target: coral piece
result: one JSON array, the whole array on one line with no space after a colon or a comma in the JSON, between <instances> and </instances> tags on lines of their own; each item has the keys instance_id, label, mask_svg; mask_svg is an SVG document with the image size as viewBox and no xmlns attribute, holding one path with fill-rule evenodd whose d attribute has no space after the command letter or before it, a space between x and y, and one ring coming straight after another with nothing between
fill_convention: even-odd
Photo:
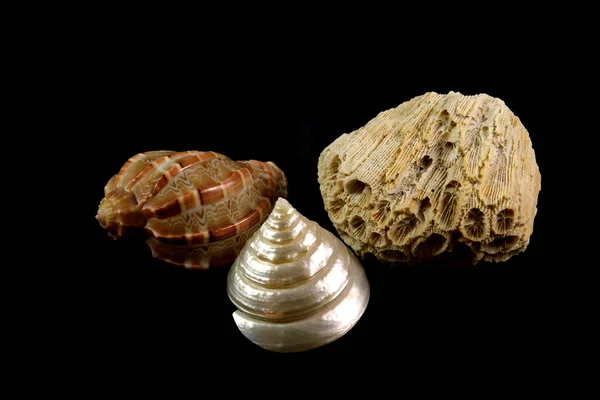
<instances>
[{"instance_id":1,"label":"coral piece","mask_svg":"<svg viewBox=\"0 0 600 400\"><path fill-rule=\"evenodd\" d=\"M526 249L532 232L541 178L528 132L519 120L502 101L484 94L469 96L451 92L446 95L427 93L380 114L356 131L340 136L321 153L318 165L318 176L321 192L328 215L342 238L361 257L372 254L383 262L392 264L406 261L428 259L452 250L456 242L463 242L472 249L474 261L504 261Z\"/></svg>"}]
</instances>

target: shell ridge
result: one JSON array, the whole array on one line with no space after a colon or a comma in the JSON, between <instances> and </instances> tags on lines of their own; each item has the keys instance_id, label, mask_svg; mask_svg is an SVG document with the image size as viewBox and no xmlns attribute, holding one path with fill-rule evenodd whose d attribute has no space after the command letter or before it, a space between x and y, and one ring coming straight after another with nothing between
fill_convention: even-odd
<instances>
[{"instance_id":1,"label":"shell ridge","mask_svg":"<svg viewBox=\"0 0 600 400\"><path fill-rule=\"evenodd\" d=\"M134 178L138 172L144 169L146 164L150 163L156 159L172 152L170 151L152 151L154 152L139 153L128 159L118 172L107 184L104 190L109 192L117 189L126 187L130 180ZM133 174L133 177L128 175Z\"/></svg>"},{"instance_id":2,"label":"shell ridge","mask_svg":"<svg viewBox=\"0 0 600 400\"><path fill-rule=\"evenodd\" d=\"M251 171L247 168L243 167L232 172L230 176L223 181L198 190L203 204L209 204L232 197L234 193L244 187L246 180L250 180L252 175Z\"/></svg>"},{"instance_id":3,"label":"shell ridge","mask_svg":"<svg viewBox=\"0 0 600 400\"><path fill-rule=\"evenodd\" d=\"M270 237L265 236L266 230L262 230L260 237L256 239L253 243L257 243L257 245L267 246L267 245L279 251L284 251L298 246L302 247L306 247L305 241L308 234L312 234L316 236L318 232L318 228L309 223L302 224L298 224L302 229L299 230L296 235L287 239L283 241L275 241L270 239Z\"/></svg>"},{"instance_id":4,"label":"shell ridge","mask_svg":"<svg viewBox=\"0 0 600 400\"><path fill-rule=\"evenodd\" d=\"M255 251L251 246L247 246L245 251L239 256L239 268L243 269L248 277L259 283L268 286L284 286L291 283L305 280L326 266L334 250L320 239L311 247L303 257L292 261L276 263L257 256ZM313 261L316 256L324 257L326 260Z\"/></svg>"},{"instance_id":5,"label":"shell ridge","mask_svg":"<svg viewBox=\"0 0 600 400\"><path fill-rule=\"evenodd\" d=\"M133 165L135 163L142 160L142 159L147 156L143 153L138 153L127 160L127 161L122 167L116 175L116 181L115 179L116 187L117 188L121 187L122 183L123 177L126 173Z\"/></svg>"},{"instance_id":6,"label":"shell ridge","mask_svg":"<svg viewBox=\"0 0 600 400\"><path fill-rule=\"evenodd\" d=\"M152 170L156 170L160 171L159 166L170 161L184 156L188 156L193 153L201 153L197 151L187 151L185 152L178 152L161 157L154 160L146 166L143 170L138 173L136 177L129 182L126 188L127 191L132 191L134 188L146 174L150 173Z\"/></svg>"},{"instance_id":7,"label":"shell ridge","mask_svg":"<svg viewBox=\"0 0 600 400\"><path fill-rule=\"evenodd\" d=\"M206 230L189 234L184 233L172 235L164 234L156 230L151 227L147 227L155 238L162 242L169 243L174 243L178 242L191 244L206 243L207 240L211 242L217 242L226 239L242 232L241 228L247 229L248 225L254 225L260 219L261 214L265 214L264 210L269 208L270 204L268 199L264 199L259 206L241 219L232 224L213 230Z\"/></svg>"},{"instance_id":8,"label":"shell ridge","mask_svg":"<svg viewBox=\"0 0 600 400\"><path fill-rule=\"evenodd\" d=\"M174 182L178 189L177 180L183 176L183 179L189 184L184 186L187 188L192 186L189 179L186 175L188 171L192 170L194 166L200 166L211 161L215 156L211 153L200 153L196 161L186 166L183 165L181 159L177 160L172 167L171 165L168 170L159 169L159 171L163 172L162 176L158 178L151 195L155 195L162 191L170 182Z\"/></svg>"},{"instance_id":9,"label":"shell ridge","mask_svg":"<svg viewBox=\"0 0 600 400\"><path fill-rule=\"evenodd\" d=\"M281 287L267 287L248 278L241 269L236 268L233 275L233 280L241 283L233 285L237 290L234 303L242 310L251 315L257 315L272 319L294 319L314 312L330 303L340 295L349 284L352 277L350 268L345 268L347 273L344 278L338 277L340 281L333 291L317 293L309 290L308 285L317 286L325 280L330 279L329 275L336 274L332 269L336 266L335 261L342 261L333 257L333 262L328 268L324 268L314 275L296 285L288 285ZM258 303L253 310L250 304L241 300L256 297L259 292L267 294L262 296L267 300L261 301L256 299ZM292 299L288 310L281 310L283 306L280 300L274 298L278 297L282 299L289 294ZM318 295L317 301L306 306L302 304L294 305L297 301L309 299ZM268 310L275 309L274 305L279 308L279 312ZM262 307L261 311L257 311L260 304ZM343 268L345 264L340 262Z\"/></svg>"},{"instance_id":10,"label":"shell ridge","mask_svg":"<svg viewBox=\"0 0 600 400\"><path fill-rule=\"evenodd\" d=\"M298 264L303 259L312 260L313 257L317 256L316 252L320 250L324 245L323 240L315 240L308 250L301 257L297 257L292 260L285 260L281 262L274 262L268 259L259 257L256 251L253 247L249 246L246 251L250 253L247 258L241 257L238 266L245 274L248 278L260 285L271 288L283 288L296 286L308 282L324 270L331 267L331 263L337 259L332 256L332 252L322 251L326 255L324 262L318 263L315 267L311 264L307 265L293 266L289 267L290 264ZM288 279L282 281L281 277L274 280L257 279L258 274L254 272L258 268L251 268L250 265L257 263L267 269L277 269L281 268L282 264L287 264L287 270L293 269L294 273L288 271ZM322 235L322 232L317 233Z\"/></svg>"}]
</instances>

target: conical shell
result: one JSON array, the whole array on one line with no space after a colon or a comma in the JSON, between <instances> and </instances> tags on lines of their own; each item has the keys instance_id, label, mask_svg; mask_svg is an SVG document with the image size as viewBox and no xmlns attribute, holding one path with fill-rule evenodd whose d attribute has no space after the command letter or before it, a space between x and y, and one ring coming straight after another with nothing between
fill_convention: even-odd
<instances>
[{"instance_id":1,"label":"conical shell","mask_svg":"<svg viewBox=\"0 0 600 400\"><path fill-rule=\"evenodd\" d=\"M300 214L285 200L280 198L266 221L248 242L232 266L228 276L228 293L231 300L238 308L232 315L240 331L250 340L265 349L281 352L294 352L307 350L324 345L342 336L355 325L367 307L370 291L369 285L362 266L356 257L342 242L329 232Z\"/></svg>"},{"instance_id":2,"label":"conical shell","mask_svg":"<svg viewBox=\"0 0 600 400\"><path fill-rule=\"evenodd\" d=\"M361 257L371 254L386 264L431 258L452 250L455 242L463 242L472 249L474 263L482 259L488 261L503 261L526 249L532 232L541 178L529 134L521 122L501 100L484 94L469 96L451 92L446 95L427 93L379 114L363 127L351 133L340 136L321 153L318 165L320 189L328 215L344 241Z\"/></svg>"},{"instance_id":3,"label":"conical shell","mask_svg":"<svg viewBox=\"0 0 600 400\"><path fill-rule=\"evenodd\" d=\"M207 268L211 265L223 265L233 262L246 241L260 226L268 216L277 198L287 196L287 181L282 171L273 162L262 162L253 160L236 162L219 153L192 151L181 152L165 151L154 151L139 154L129 159L117 175L110 179L105 188L105 197L100 204L97 217L98 221L115 238L119 238L131 230L145 230L150 236L147 241L154 256L171 263L192 268Z\"/></svg>"}]
</instances>

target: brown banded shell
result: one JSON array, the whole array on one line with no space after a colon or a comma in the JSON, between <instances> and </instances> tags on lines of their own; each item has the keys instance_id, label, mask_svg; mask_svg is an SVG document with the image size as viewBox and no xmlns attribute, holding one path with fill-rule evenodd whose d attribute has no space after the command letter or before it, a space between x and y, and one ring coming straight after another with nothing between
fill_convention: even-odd
<instances>
[{"instance_id":1,"label":"brown banded shell","mask_svg":"<svg viewBox=\"0 0 600 400\"><path fill-rule=\"evenodd\" d=\"M168 151L153 151L135 155L126 162L118 173L110 179L105 188L105 197L101 202L96 217L102 226L116 239L125 235L129 230L144 229L149 235L147 242L154 256L173 264L183 265L189 268L206 268L231 263L236 257L248 238L258 229L270 213L277 198L287 196L287 180L282 171L272 162L251 161L234 161L219 153L195 151L178 152Z\"/></svg>"}]
</instances>

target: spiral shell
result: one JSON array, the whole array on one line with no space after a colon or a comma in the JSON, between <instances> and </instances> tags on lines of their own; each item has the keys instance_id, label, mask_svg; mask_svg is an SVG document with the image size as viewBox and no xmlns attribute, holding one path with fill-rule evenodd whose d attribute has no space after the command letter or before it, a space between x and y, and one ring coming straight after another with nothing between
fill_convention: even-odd
<instances>
[{"instance_id":1,"label":"spiral shell","mask_svg":"<svg viewBox=\"0 0 600 400\"><path fill-rule=\"evenodd\" d=\"M357 258L342 242L329 232L300 214L285 200L280 198L266 221L248 242L232 266L228 276L228 295L238 309L233 315L236 325L249 340L268 350L283 352L294 352L307 350L324 345L340 337L352 328L362 315L368 304L370 289L364 270Z\"/></svg>"},{"instance_id":2,"label":"spiral shell","mask_svg":"<svg viewBox=\"0 0 600 400\"><path fill-rule=\"evenodd\" d=\"M220 153L193 151L180 152L166 151L153 151L138 154L128 160L117 174L110 179L105 188L105 198L101 201L96 218L100 223L115 239L123 237L129 230L144 229L149 235L147 242L154 256L171 263L192 268L204 268L231 263L239 253L246 241L260 226L268 216L277 197L287 197L287 181L282 171L273 162L247 161L233 161Z\"/></svg>"}]
</instances>

